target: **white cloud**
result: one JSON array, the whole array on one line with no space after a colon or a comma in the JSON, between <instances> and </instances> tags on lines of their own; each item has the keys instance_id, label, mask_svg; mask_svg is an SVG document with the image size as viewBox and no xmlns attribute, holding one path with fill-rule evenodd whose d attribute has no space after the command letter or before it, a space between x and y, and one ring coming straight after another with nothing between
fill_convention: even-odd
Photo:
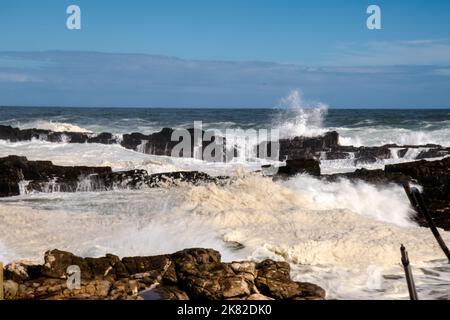
<instances>
[{"instance_id":1,"label":"white cloud","mask_svg":"<svg viewBox=\"0 0 450 320\"><path fill-rule=\"evenodd\" d=\"M352 66L371 66L414 65L450 65L450 39L441 39L437 40L419 40L397 41L384 41L370 42L363 44L342 44L337 47L337 53L329 55L328 64Z\"/></svg>"},{"instance_id":2,"label":"white cloud","mask_svg":"<svg viewBox=\"0 0 450 320\"><path fill-rule=\"evenodd\" d=\"M7 82L20 83L31 82L35 82L36 80L29 76L24 74L16 73L12 73L0 72L0 82Z\"/></svg>"},{"instance_id":3,"label":"white cloud","mask_svg":"<svg viewBox=\"0 0 450 320\"><path fill-rule=\"evenodd\" d=\"M443 76L450 76L450 68L439 68L434 70L433 74Z\"/></svg>"}]
</instances>

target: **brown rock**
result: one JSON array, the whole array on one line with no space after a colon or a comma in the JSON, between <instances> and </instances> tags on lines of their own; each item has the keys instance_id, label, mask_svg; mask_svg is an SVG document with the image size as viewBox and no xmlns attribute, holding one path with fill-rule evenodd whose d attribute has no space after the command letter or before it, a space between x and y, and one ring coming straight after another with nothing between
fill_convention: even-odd
<instances>
[{"instance_id":1,"label":"brown rock","mask_svg":"<svg viewBox=\"0 0 450 320\"><path fill-rule=\"evenodd\" d=\"M189 298L187 294L183 291L174 286L159 286L159 287L141 292L139 295L145 300L189 300Z\"/></svg>"}]
</instances>

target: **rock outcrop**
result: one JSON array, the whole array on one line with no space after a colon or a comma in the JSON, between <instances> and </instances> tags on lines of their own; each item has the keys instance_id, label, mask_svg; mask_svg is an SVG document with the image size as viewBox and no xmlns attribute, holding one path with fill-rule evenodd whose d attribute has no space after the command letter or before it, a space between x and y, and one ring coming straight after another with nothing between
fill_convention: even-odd
<instances>
[{"instance_id":1,"label":"rock outcrop","mask_svg":"<svg viewBox=\"0 0 450 320\"><path fill-rule=\"evenodd\" d=\"M0 140L8 140L12 142L27 141L35 139L53 142L119 144L125 148L152 155L183 157L194 157L202 159L204 155L200 153L195 154L195 147L200 146L211 151L208 155L211 161L226 161L236 155L236 146L227 145L226 139L213 134L210 139L205 136L205 131L191 128L186 130L188 141L188 148L179 150L173 149L178 145L182 138L176 136L172 142L172 136L175 130L171 128L164 128L160 131L149 135L138 133L125 134L121 137L107 132L98 134L82 132L57 132L40 129L20 129L9 126L0 125ZM418 159L443 157L450 155L450 149L437 145L406 146L390 145L367 147L343 146L339 144L339 136L337 132L333 131L317 137L295 137L291 139L279 139L279 150L272 150L272 145L267 142L263 142L256 147L255 154L259 154L260 149L266 150L265 154L273 159L272 152L279 152L279 160L310 159L330 160L351 159L357 164L362 163L371 163L381 160L395 157L403 158L407 155L409 150L416 150L415 155L411 160ZM222 155L216 157L216 151ZM193 140L196 136L198 141Z\"/></svg>"},{"instance_id":2,"label":"rock outcrop","mask_svg":"<svg viewBox=\"0 0 450 320\"><path fill-rule=\"evenodd\" d=\"M308 174L314 176L320 176L321 174L320 165L320 161L313 159L296 159L294 160L287 160L286 165L278 168L277 175L285 175L290 176L300 174Z\"/></svg>"},{"instance_id":3,"label":"rock outcrop","mask_svg":"<svg viewBox=\"0 0 450 320\"><path fill-rule=\"evenodd\" d=\"M317 285L293 281L290 277L289 263L266 260L259 263L248 261L226 263L222 262L220 253L211 249L187 249L173 254L144 257L127 257L122 259L110 254L100 258L82 258L65 251L53 250L46 252L43 265L27 265L19 262L5 266L5 298L11 300L57 299L64 300L70 299L141 300L241 300L300 300L325 299L325 291ZM70 289L67 284L68 274L74 265L80 272L80 287Z\"/></svg>"},{"instance_id":4,"label":"rock outcrop","mask_svg":"<svg viewBox=\"0 0 450 320\"><path fill-rule=\"evenodd\" d=\"M173 172L153 174L149 174L144 170L134 170L118 172L113 172L110 167L88 167L80 166L70 167L53 165L51 161L30 161L25 157L13 156L9 156L4 158L0 158L0 197L8 197L30 192L50 192L103 191L118 189L136 189L144 187L148 187L152 188L185 182L193 184L206 183L225 183L228 177L212 177L207 174L195 171L185 172Z\"/></svg>"},{"instance_id":5,"label":"rock outcrop","mask_svg":"<svg viewBox=\"0 0 450 320\"><path fill-rule=\"evenodd\" d=\"M322 152L330 152L339 146L339 137L338 133L333 131L325 134L326 135L315 137L296 137L292 139L280 139L279 144L279 159L283 161L287 159L289 160L298 159L308 159L319 158ZM265 147L267 143L264 143L259 146L261 147Z\"/></svg>"},{"instance_id":6,"label":"rock outcrop","mask_svg":"<svg viewBox=\"0 0 450 320\"><path fill-rule=\"evenodd\" d=\"M187 144L187 148L182 149L176 153L173 147L177 146L184 137L173 137L178 139L172 140L172 136L175 130L171 128L164 128L159 132L147 135L140 133L125 134L121 137L106 132L98 134L79 132L56 132L48 130L38 129L20 129L9 126L0 125L0 140L8 140L12 142L27 141L34 139L52 142L83 143L119 144L125 148L148 154L164 156L189 157L203 158L203 154L195 154L195 147L201 145L204 151L208 146L211 153L207 155L214 159L216 151L220 151L221 155L220 162L226 159L227 152L235 152L233 148L226 148L226 138L219 139L214 135L209 138L205 135L205 131L191 128L186 130L189 139ZM198 141L194 140L196 137Z\"/></svg>"}]
</instances>

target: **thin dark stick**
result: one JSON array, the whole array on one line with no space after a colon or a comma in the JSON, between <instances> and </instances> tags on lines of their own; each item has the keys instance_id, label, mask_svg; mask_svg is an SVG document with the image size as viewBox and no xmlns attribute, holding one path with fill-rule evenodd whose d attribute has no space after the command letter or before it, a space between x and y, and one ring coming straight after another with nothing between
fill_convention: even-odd
<instances>
[{"instance_id":1,"label":"thin dark stick","mask_svg":"<svg viewBox=\"0 0 450 320\"><path fill-rule=\"evenodd\" d=\"M1 261L0 264L0 300L3 300L4 299L3 282L3 265Z\"/></svg>"},{"instance_id":2,"label":"thin dark stick","mask_svg":"<svg viewBox=\"0 0 450 320\"><path fill-rule=\"evenodd\" d=\"M408 287L409 294L410 296L410 300L419 300L418 297L415 285L411 268L409 260L408 253L403 245L400 247L402 257L401 260L404 267L405 274Z\"/></svg>"},{"instance_id":3,"label":"thin dark stick","mask_svg":"<svg viewBox=\"0 0 450 320\"><path fill-rule=\"evenodd\" d=\"M422 196L420 192L416 187L411 187L411 194L415 201L416 205L416 209L425 217L426 221L438 243L441 248L449 261L450 263L450 251L441 236L428 210L423 200Z\"/></svg>"}]
</instances>

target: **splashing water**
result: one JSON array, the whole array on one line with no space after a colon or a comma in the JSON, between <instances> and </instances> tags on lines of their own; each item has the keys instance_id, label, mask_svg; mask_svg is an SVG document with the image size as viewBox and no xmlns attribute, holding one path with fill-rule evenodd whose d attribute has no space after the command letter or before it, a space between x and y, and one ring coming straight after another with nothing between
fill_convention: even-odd
<instances>
[{"instance_id":1,"label":"splashing water","mask_svg":"<svg viewBox=\"0 0 450 320\"><path fill-rule=\"evenodd\" d=\"M302 91L294 90L289 95L282 99L281 99L279 107L281 110L275 125L280 131L280 137L285 138L292 138L296 136L308 136L306 137L316 136L325 133L327 130L323 126L323 121L328 109L328 105L321 103L309 103L304 99Z\"/></svg>"}]
</instances>

